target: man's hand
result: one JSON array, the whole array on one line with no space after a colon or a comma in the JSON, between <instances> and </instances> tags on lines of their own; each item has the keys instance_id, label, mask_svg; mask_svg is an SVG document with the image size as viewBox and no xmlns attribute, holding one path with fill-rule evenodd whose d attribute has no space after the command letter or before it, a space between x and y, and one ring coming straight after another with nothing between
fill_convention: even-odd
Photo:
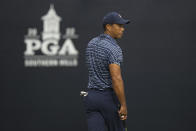
<instances>
[{"instance_id":1,"label":"man's hand","mask_svg":"<svg viewBox=\"0 0 196 131\"><path fill-rule=\"evenodd\" d=\"M120 119L122 120L126 120L127 118L127 107L125 106L121 106L119 111L118 111Z\"/></svg>"}]
</instances>

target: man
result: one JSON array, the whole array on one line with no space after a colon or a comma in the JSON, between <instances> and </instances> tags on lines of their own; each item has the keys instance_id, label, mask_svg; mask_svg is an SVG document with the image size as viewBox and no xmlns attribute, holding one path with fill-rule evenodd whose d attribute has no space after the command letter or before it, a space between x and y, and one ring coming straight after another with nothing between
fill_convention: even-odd
<instances>
[{"instance_id":1,"label":"man","mask_svg":"<svg viewBox=\"0 0 196 131\"><path fill-rule=\"evenodd\" d=\"M86 62L88 67L89 75L88 91L88 95L84 97L84 103L87 116L88 127L88 131L105 131L105 127L107 127L109 131L123 131L123 127L122 120L127 120L127 109L123 82L121 74L121 70L120 66L123 60L122 50L117 43L116 39L118 39L122 37L124 30L123 24L129 24L129 20L122 19L121 15L116 12L110 12L104 16L103 21L104 33L92 39L88 44L86 51Z\"/></svg>"}]
</instances>

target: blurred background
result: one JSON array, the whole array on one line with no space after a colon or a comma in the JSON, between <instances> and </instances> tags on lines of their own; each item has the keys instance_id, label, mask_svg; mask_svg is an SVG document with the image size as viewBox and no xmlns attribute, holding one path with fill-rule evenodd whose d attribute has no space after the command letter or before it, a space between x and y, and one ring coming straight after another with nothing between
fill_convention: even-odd
<instances>
[{"instance_id":1,"label":"blurred background","mask_svg":"<svg viewBox=\"0 0 196 131\"><path fill-rule=\"evenodd\" d=\"M1 116L2 121L1 126L1 131L13 131L17 130L28 131L87 131L87 126L83 104L79 93L87 87L88 79L87 67L85 65L85 49L89 40L103 32L102 25L102 19L105 14L112 11L118 11L123 17L131 20L131 24L125 25L125 34L118 42L123 51L124 57L124 63L122 67L122 72L126 90L128 109L128 118L127 122L128 130L135 131L195 131L196 127L196 95L196 43L196 14L195 1L186 0L40 0L2 0L0 7L1 17L0 21L1 27L1 84Z\"/></svg>"}]
</instances>

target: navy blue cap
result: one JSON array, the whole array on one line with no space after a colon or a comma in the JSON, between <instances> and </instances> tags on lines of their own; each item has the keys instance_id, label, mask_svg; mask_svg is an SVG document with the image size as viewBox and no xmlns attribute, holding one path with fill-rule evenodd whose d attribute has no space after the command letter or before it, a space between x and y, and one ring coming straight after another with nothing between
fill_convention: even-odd
<instances>
[{"instance_id":1,"label":"navy blue cap","mask_svg":"<svg viewBox=\"0 0 196 131\"><path fill-rule=\"evenodd\" d=\"M106 14L103 19L103 24L126 24L130 23L130 20L123 19L121 15L119 13L115 12L111 12L107 14Z\"/></svg>"}]
</instances>

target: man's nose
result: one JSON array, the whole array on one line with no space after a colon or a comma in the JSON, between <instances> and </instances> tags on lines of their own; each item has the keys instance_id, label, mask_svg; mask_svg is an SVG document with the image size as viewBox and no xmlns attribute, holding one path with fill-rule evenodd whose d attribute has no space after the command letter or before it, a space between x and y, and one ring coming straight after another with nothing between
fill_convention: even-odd
<instances>
[{"instance_id":1,"label":"man's nose","mask_svg":"<svg viewBox=\"0 0 196 131\"><path fill-rule=\"evenodd\" d=\"M123 26L121 29L123 32L125 30Z\"/></svg>"}]
</instances>

